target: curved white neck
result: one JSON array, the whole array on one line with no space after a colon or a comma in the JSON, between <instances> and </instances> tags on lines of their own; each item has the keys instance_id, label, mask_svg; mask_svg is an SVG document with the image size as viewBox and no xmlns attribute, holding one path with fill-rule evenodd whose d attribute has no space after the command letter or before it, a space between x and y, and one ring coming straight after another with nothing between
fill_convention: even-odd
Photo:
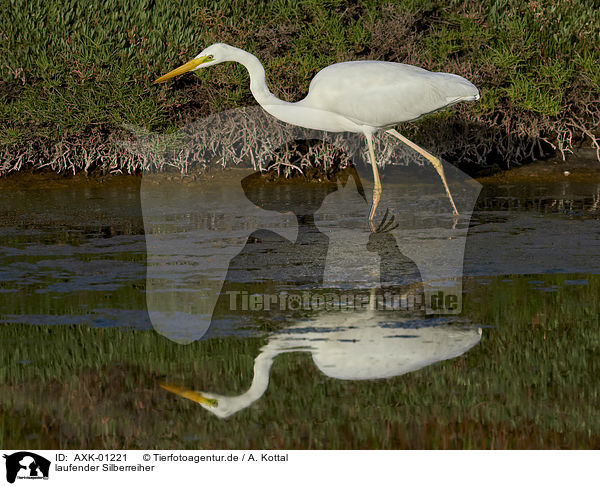
<instances>
[{"instance_id":1,"label":"curved white neck","mask_svg":"<svg viewBox=\"0 0 600 486\"><path fill-rule=\"evenodd\" d=\"M273 360L277 353L262 352L255 360L253 381L249 389L241 395L237 396L221 396L213 395L217 398L218 404L216 408L208 406L203 407L222 418L226 418L243 409L246 408L256 401L264 394L268 387L270 370Z\"/></svg>"},{"instance_id":2,"label":"curved white neck","mask_svg":"<svg viewBox=\"0 0 600 486\"><path fill-rule=\"evenodd\" d=\"M244 401L249 404L255 401L263 395L268 388L270 371L274 358L276 354L267 352L263 352L255 358L254 369L254 374L252 383L248 391L240 397L244 397Z\"/></svg>"},{"instance_id":3,"label":"curved white neck","mask_svg":"<svg viewBox=\"0 0 600 486\"><path fill-rule=\"evenodd\" d=\"M252 54L246 51L235 48L231 48L234 49L231 60L242 64L248 71L250 78L250 89L255 99L261 106L268 105L284 105L289 103L278 98L270 92L266 82L266 77L264 68L259 60Z\"/></svg>"}]
</instances>

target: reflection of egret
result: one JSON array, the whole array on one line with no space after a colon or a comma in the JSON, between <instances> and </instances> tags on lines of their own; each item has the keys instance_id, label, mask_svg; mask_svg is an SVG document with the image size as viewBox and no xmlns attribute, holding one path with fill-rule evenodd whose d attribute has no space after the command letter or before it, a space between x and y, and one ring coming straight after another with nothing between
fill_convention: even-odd
<instances>
[{"instance_id":1,"label":"reflection of egret","mask_svg":"<svg viewBox=\"0 0 600 486\"><path fill-rule=\"evenodd\" d=\"M415 321L408 318L385 320L372 309L366 312L340 313L330 313L315 320L296 325L272 336L255 360L253 381L249 389L239 396L226 396L190 390L167 384L160 385L169 391L196 402L219 417L225 418L249 406L263 395L268 387L270 370L274 359L278 354L301 351L310 351L317 367L326 375L337 379L358 380L388 378L411 372L437 362L460 356L481 340L481 329L468 328L446 325L426 325L426 321ZM373 307L375 294L371 293L371 307Z\"/></svg>"},{"instance_id":2,"label":"reflection of egret","mask_svg":"<svg viewBox=\"0 0 600 486\"><path fill-rule=\"evenodd\" d=\"M282 121L306 128L335 132L347 132L362 133L366 136L374 177L373 202L369 218L371 225L381 194L381 187L373 148L372 134L380 130L384 130L418 152L431 162L440 176L452 205L454 213L458 213L447 184L441 161L398 133L393 127L402 122L412 120L462 101L471 101L479 99L479 92L473 84L458 75L432 72L410 65L378 61L359 61L334 64L320 71L311 82L308 95L300 102L290 103L279 99L270 92L266 84L265 71L259 60L248 52L223 44L214 44L203 51L194 59L156 80L160 82L181 74L226 61L239 62L247 68L250 76L250 89L257 102L269 113Z\"/></svg>"}]
</instances>

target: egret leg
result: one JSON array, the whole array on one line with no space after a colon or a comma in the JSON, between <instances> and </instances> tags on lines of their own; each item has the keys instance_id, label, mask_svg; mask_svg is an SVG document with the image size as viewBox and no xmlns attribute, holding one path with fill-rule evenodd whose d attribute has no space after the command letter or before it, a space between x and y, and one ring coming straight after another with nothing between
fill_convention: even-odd
<instances>
[{"instance_id":1,"label":"egret leg","mask_svg":"<svg viewBox=\"0 0 600 486\"><path fill-rule=\"evenodd\" d=\"M366 133L365 135L367 139L368 146L370 159L372 167L374 180L373 197L371 209L369 217L369 223L373 232L375 232L375 227L373 223L373 219L379 202L381 197L382 192L382 188L380 180L376 161L374 151L372 140L372 133Z\"/></svg>"},{"instance_id":2,"label":"egret leg","mask_svg":"<svg viewBox=\"0 0 600 486\"><path fill-rule=\"evenodd\" d=\"M443 167L441 161L437 158L403 136L394 129L389 129L387 133L397 138L404 143L427 159L431 162L441 178L446 191L452 206L454 215L458 216L458 212L454 202L445 177Z\"/></svg>"}]
</instances>

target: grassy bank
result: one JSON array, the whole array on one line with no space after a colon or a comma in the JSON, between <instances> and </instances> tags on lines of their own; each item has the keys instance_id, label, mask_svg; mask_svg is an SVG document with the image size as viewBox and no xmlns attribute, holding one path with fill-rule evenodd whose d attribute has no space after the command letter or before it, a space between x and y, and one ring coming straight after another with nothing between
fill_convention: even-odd
<instances>
[{"instance_id":1,"label":"grassy bank","mask_svg":"<svg viewBox=\"0 0 600 486\"><path fill-rule=\"evenodd\" d=\"M485 324L481 342L462 356L399 377L372 381L347 381L328 378L315 366L307 352L280 355L273 364L269 389L256 403L226 420L220 420L194 403L171 394L159 387L161 380L180 383L192 388L231 395L242 393L251 385L253 361L265 339L214 339L183 346L169 341L152 331L129 331L71 326L0 325L0 447L7 449L36 448L218 448L599 448L600 425L598 367L599 338L598 329L600 279L594 276L561 275L541 276L516 276L466 280L465 313L474 322Z\"/></svg>"},{"instance_id":2,"label":"grassy bank","mask_svg":"<svg viewBox=\"0 0 600 486\"><path fill-rule=\"evenodd\" d=\"M224 42L253 51L265 64L271 91L287 100L298 100L306 93L311 78L320 69L337 61L367 58L403 62L463 75L479 86L483 99L475 105L465 105L403 127L404 132L450 160L495 163L525 160L555 148L566 151L581 143L596 147L600 117L600 52L598 46L600 13L590 0L520 2L516 0L477 1L403 0L391 3L376 1L322 1L229 2L141 0L95 2L67 0L59 4L37 1L10 0L0 13L1 44L0 117L0 174L30 167L63 171L92 170L136 172L143 162L114 142L130 135L122 126L128 124L163 133L173 132L190 122L216 112L254 103L248 88L248 75L241 66L226 64L157 87L151 83L159 75L186 61L212 42Z\"/></svg>"}]
</instances>

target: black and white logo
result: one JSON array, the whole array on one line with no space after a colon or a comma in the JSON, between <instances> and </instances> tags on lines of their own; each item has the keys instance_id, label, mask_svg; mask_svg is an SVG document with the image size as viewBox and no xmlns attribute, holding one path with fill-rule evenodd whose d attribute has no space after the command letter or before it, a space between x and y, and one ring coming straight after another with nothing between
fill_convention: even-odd
<instances>
[{"instance_id":1,"label":"black and white logo","mask_svg":"<svg viewBox=\"0 0 600 486\"><path fill-rule=\"evenodd\" d=\"M14 483L16 479L48 479L50 466L51 462L47 459L35 453L26 451L21 451L8 455L4 454L6 469L6 479L10 484Z\"/></svg>"}]
</instances>

